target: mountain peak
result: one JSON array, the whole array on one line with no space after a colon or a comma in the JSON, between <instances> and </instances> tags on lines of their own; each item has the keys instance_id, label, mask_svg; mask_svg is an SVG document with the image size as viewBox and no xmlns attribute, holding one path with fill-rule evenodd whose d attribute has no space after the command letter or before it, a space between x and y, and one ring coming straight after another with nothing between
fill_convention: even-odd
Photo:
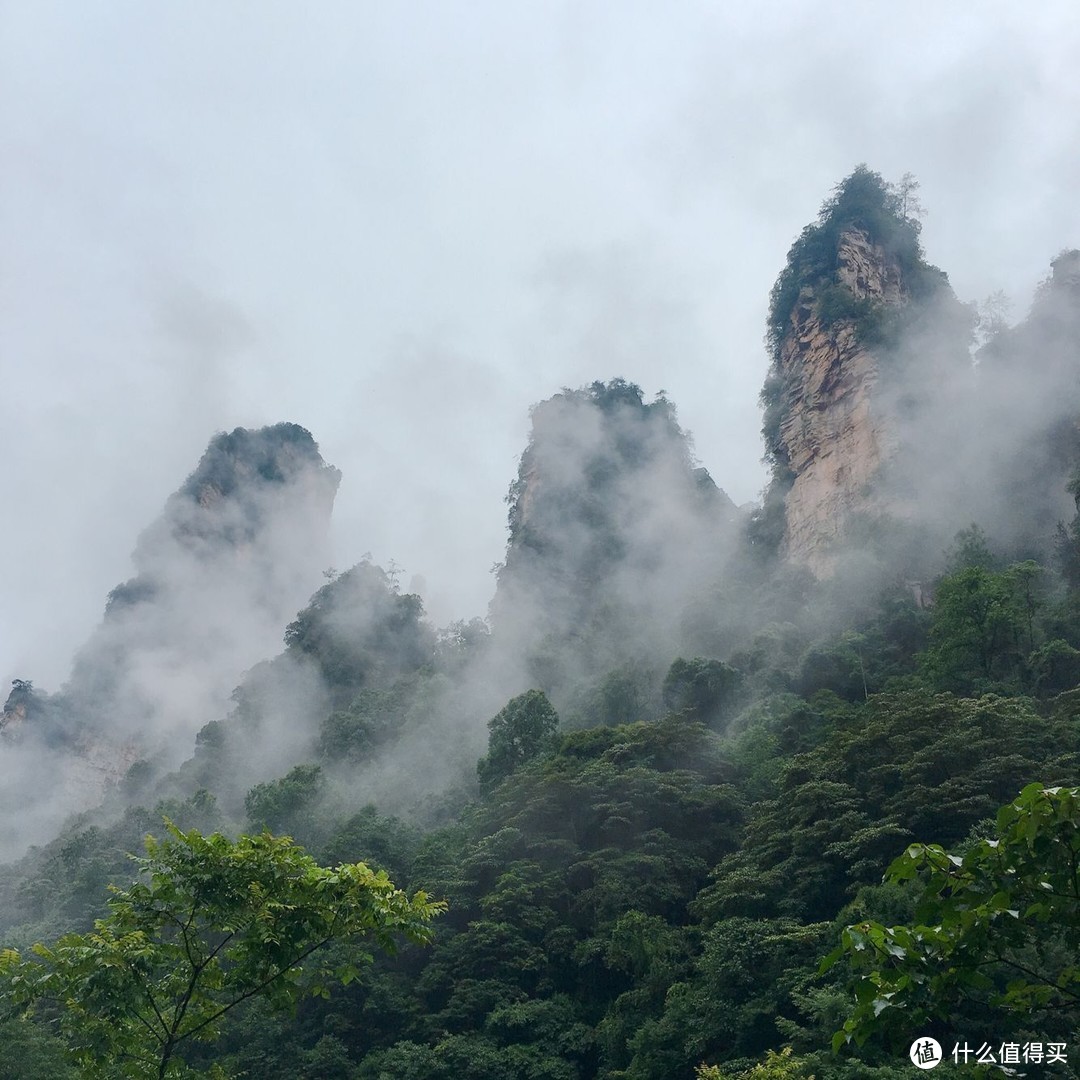
<instances>
[{"instance_id":1,"label":"mountain peak","mask_svg":"<svg viewBox=\"0 0 1080 1080\"><path fill-rule=\"evenodd\" d=\"M560 393L533 408L531 437L510 492L509 544L491 611L496 634L530 656L545 651L541 684L550 689L560 680L550 673L557 668L565 672L587 654L612 660L633 654L651 635L669 646L672 629L692 591L714 575L728 553L738 513L733 503L694 462L688 437L679 426L673 405L662 395L647 404L640 388L621 379Z\"/></svg>"},{"instance_id":2,"label":"mountain peak","mask_svg":"<svg viewBox=\"0 0 1080 1080\"><path fill-rule=\"evenodd\" d=\"M919 238L917 183L909 176L896 186L862 165L834 189L815 222L805 228L793 247L771 294L769 330L772 363L762 394L766 456L774 472L765 507L784 520L771 526L771 541L791 560L824 577L832 572L836 553L857 516L896 512L899 504L874 486L881 472L903 449L905 419L901 412L923 409L932 375L926 363L962 366L968 362L960 308L943 273L924 261ZM910 340L929 321L934 322L936 341L925 357L899 356L902 340Z\"/></svg>"},{"instance_id":3,"label":"mountain peak","mask_svg":"<svg viewBox=\"0 0 1080 1080\"><path fill-rule=\"evenodd\" d=\"M311 433L292 423L252 430L239 429L214 436L194 472L167 501L160 517L140 536L133 557L137 574L110 592L103 620L77 655L69 681L60 694L44 695L20 679L4 711L4 734L55 756L53 775L67 794L36 781L31 792L16 784L12 792L24 808L23 821L93 805L138 757L161 753L168 759L188 751L196 730L227 711L230 694L247 668L280 649L282 629L306 602L329 562L329 519L340 473L323 461Z\"/></svg>"}]
</instances>

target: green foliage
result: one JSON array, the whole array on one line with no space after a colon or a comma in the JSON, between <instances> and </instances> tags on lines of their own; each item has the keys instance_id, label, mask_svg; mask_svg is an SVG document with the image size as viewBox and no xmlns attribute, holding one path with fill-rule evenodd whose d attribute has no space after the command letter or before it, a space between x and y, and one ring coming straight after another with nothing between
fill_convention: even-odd
<instances>
[{"instance_id":1,"label":"green foliage","mask_svg":"<svg viewBox=\"0 0 1080 1080\"><path fill-rule=\"evenodd\" d=\"M853 632L845 632L836 640L811 648L803 658L796 686L801 693L808 696L820 690L831 690L846 700L853 701L868 698L872 683L875 690L880 688L872 677L868 679L864 656L868 650L864 636Z\"/></svg>"},{"instance_id":2,"label":"green foliage","mask_svg":"<svg viewBox=\"0 0 1080 1080\"><path fill-rule=\"evenodd\" d=\"M337 703L349 702L362 687L386 685L402 673L414 671L432 662L436 637L422 620L423 606L419 596L398 594L392 588L384 571L364 561L317 590L309 604L286 629L285 644L290 651L315 660Z\"/></svg>"},{"instance_id":3,"label":"green foliage","mask_svg":"<svg viewBox=\"0 0 1080 1080\"><path fill-rule=\"evenodd\" d=\"M654 718L660 714L662 707L658 692L659 674L650 662L643 660L635 664L627 664L608 672L599 680L579 688L570 705L568 725L573 727L616 726Z\"/></svg>"},{"instance_id":4,"label":"green foliage","mask_svg":"<svg viewBox=\"0 0 1080 1080\"><path fill-rule=\"evenodd\" d=\"M838 281L819 286L816 293L816 311L823 324L832 325L845 319L854 323L859 339L868 343L874 338L881 335L881 321L884 317L884 307L870 297L859 297L846 285Z\"/></svg>"},{"instance_id":5,"label":"green foliage","mask_svg":"<svg viewBox=\"0 0 1080 1080\"><path fill-rule=\"evenodd\" d=\"M0 877L0 943L26 949L36 942L57 937L71 929L88 930L100 913L103 899L110 882L130 879L131 873L130 851L140 847L147 832L159 826L164 815L184 827L209 831L220 828L223 823L215 798L203 789L186 801L170 800L160 801L153 810L130 806L108 826L90 824L85 818L71 819L66 830L44 847L32 849L20 864L5 868Z\"/></svg>"},{"instance_id":6,"label":"green foliage","mask_svg":"<svg viewBox=\"0 0 1080 1080\"><path fill-rule=\"evenodd\" d=\"M794 478L788 467L784 445L779 437L780 425L786 410L786 399L778 396L766 405L766 427L762 429L766 447L766 461L772 465L774 482L766 491L761 506L753 510L747 525L746 538L751 552L761 560L773 559L779 554L786 530L786 508L784 496L790 488Z\"/></svg>"},{"instance_id":7,"label":"green foliage","mask_svg":"<svg viewBox=\"0 0 1080 1080\"><path fill-rule=\"evenodd\" d=\"M638 1040L638 1060L649 1063L648 1076L673 1075L705 1057L752 1061L778 1042L777 1017L791 1010L790 989L798 971L819 954L826 939L824 925L801 925L793 920L775 920L740 917L722 921L706 933L700 955L695 960L691 977L672 986L667 993L663 1013Z\"/></svg>"},{"instance_id":8,"label":"green foliage","mask_svg":"<svg viewBox=\"0 0 1080 1080\"><path fill-rule=\"evenodd\" d=\"M311 433L299 425L285 422L255 430L237 428L229 433L221 432L212 439L199 464L180 490L180 494L197 500L205 486L211 485L223 496L231 495L246 476L255 473L269 483L283 483L287 478L284 465L293 467L301 460L325 468Z\"/></svg>"},{"instance_id":9,"label":"green foliage","mask_svg":"<svg viewBox=\"0 0 1080 1080\"><path fill-rule=\"evenodd\" d=\"M277 832L295 832L299 817L303 812L312 810L324 787L324 778L319 765L296 765L286 776L278 780L255 785L245 796L244 804L250 824L256 829Z\"/></svg>"},{"instance_id":10,"label":"green foliage","mask_svg":"<svg viewBox=\"0 0 1080 1080\"><path fill-rule=\"evenodd\" d=\"M351 982L363 956L332 956L325 947L335 940L369 941L392 952L400 936L420 944L431 940L430 922L443 908L422 893L407 898L387 877L360 864L323 868L285 837L243 836L234 842L217 833L182 832L167 821L167 839L146 838L147 857L137 860L142 879L126 889L114 888L108 916L97 921L91 934L67 934L51 946L36 945L27 959L13 949L0 952L0 1002L8 1015L27 1014L48 1006L58 1009L58 1026L83 1077L162 1077L187 1074L179 1054L188 1042L216 1039L226 1013L245 1000L261 995L276 1007L290 1006L307 994L325 995L331 982Z\"/></svg>"},{"instance_id":11,"label":"green foliage","mask_svg":"<svg viewBox=\"0 0 1080 1080\"><path fill-rule=\"evenodd\" d=\"M117 616L120 612L143 603L152 602L158 595L160 588L159 584L147 576L141 575L117 586L108 593L105 612L106 618Z\"/></svg>"},{"instance_id":12,"label":"green foliage","mask_svg":"<svg viewBox=\"0 0 1080 1080\"><path fill-rule=\"evenodd\" d=\"M791 398L798 385L792 374L774 365L767 374L759 398L763 413L761 433L766 449L766 457L778 479L785 479L788 487L793 479L784 441L781 438L781 428L791 406Z\"/></svg>"},{"instance_id":13,"label":"green foliage","mask_svg":"<svg viewBox=\"0 0 1080 1080\"><path fill-rule=\"evenodd\" d=\"M1033 690L1038 697L1048 697L1060 694L1080 685L1080 651L1058 637L1046 642L1033 652L1027 659Z\"/></svg>"},{"instance_id":14,"label":"green foliage","mask_svg":"<svg viewBox=\"0 0 1080 1080\"><path fill-rule=\"evenodd\" d=\"M815 1080L814 1075L807 1072L804 1064L798 1058L793 1056L791 1047L786 1047L779 1053L772 1050L767 1051L764 1061L749 1070L735 1074L721 1071L720 1067L703 1065L696 1069L696 1080Z\"/></svg>"},{"instance_id":15,"label":"green foliage","mask_svg":"<svg viewBox=\"0 0 1080 1080\"><path fill-rule=\"evenodd\" d=\"M436 859L458 881L449 890L455 911L416 984L423 1020L404 1037L428 1039L441 1059L446 1052L439 1033L484 1033L485 1043L474 1047L499 1075L613 1076L635 1056L630 1044L646 1019L661 1012L667 987L689 969L690 936L683 930L689 902L704 879L709 864L733 846L740 809L735 791L721 782L727 772L715 739L700 725L678 715L661 721L571 732L563 737L557 753L520 765L511 782L495 788L473 818L470 842ZM526 1026L557 1016L562 1034L541 1038ZM496 1052L490 1045L514 1033L514 1046Z\"/></svg>"},{"instance_id":16,"label":"green foliage","mask_svg":"<svg viewBox=\"0 0 1080 1080\"><path fill-rule=\"evenodd\" d=\"M890 867L886 878L893 882L917 881L923 886L914 925L887 927L871 920L845 929L839 947L822 962L823 971L845 956L857 974L854 1009L833 1041L836 1047L853 1040L859 1044L880 1033L910 1033L920 1025L955 1016L959 1001L983 1000L994 1009L1026 1018L1037 1017L1048 1035L1063 1019L1073 1031L1080 1012L1080 888L1076 872L1080 859L1080 788L1048 787L1032 783L998 812L994 837L974 840L962 854L949 854L940 845L912 844Z\"/></svg>"},{"instance_id":17,"label":"green foliage","mask_svg":"<svg viewBox=\"0 0 1080 1080\"><path fill-rule=\"evenodd\" d=\"M367 760L392 737L403 721L409 702L409 695L400 682L390 689L367 688L360 690L346 708L332 712L322 721L317 749L319 758L328 763L357 763Z\"/></svg>"},{"instance_id":18,"label":"green foliage","mask_svg":"<svg viewBox=\"0 0 1080 1080\"><path fill-rule=\"evenodd\" d=\"M1021 688L1029 683L1027 659L1035 648L1036 616L1043 605L1040 587L1041 567L1032 561L1015 564L996 574L980 565L969 565L942 579L936 590L929 646L923 658L923 670L940 688L968 692L1008 687Z\"/></svg>"},{"instance_id":19,"label":"green foliage","mask_svg":"<svg viewBox=\"0 0 1080 1080\"><path fill-rule=\"evenodd\" d=\"M709 724L717 724L735 700L741 683L740 672L722 661L697 657L690 660L679 658L673 662L665 677L662 690L664 703L669 710L677 712L685 711L696 719Z\"/></svg>"},{"instance_id":20,"label":"green foliage","mask_svg":"<svg viewBox=\"0 0 1080 1080\"><path fill-rule=\"evenodd\" d=\"M738 915L783 915L817 920L832 918L859 886L879 879L898 846L921 835L941 844L955 844L1007 797L1017 778L1062 779L1077 767L1078 737L1070 722L1044 719L1024 700L988 697L976 700L911 691L873 696L861 709L836 712L828 737L810 752L795 755L781 770L775 796L752 807L741 849L720 862L713 871L713 882L695 899L695 908L707 923Z\"/></svg>"},{"instance_id":21,"label":"green foliage","mask_svg":"<svg viewBox=\"0 0 1080 1080\"><path fill-rule=\"evenodd\" d=\"M353 1074L353 1066L346 1047L341 1041L332 1035L326 1035L306 1054L299 1075L302 1080L350 1080Z\"/></svg>"},{"instance_id":22,"label":"green foliage","mask_svg":"<svg viewBox=\"0 0 1080 1080\"><path fill-rule=\"evenodd\" d=\"M422 834L418 828L397 818L381 815L373 805L368 805L345 821L337 823L337 828L319 852L320 861L331 864L360 861L372 866L386 869L397 880L403 879L412 868L422 841Z\"/></svg>"},{"instance_id":23,"label":"green foliage","mask_svg":"<svg viewBox=\"0 0 1080 1080\"><path fill-rule=\"evenodd\" d=\"M955 573L967 569L976 568L988 571L1001 570L1001 562L991 550L987 535L976 523L958 531L947 554L949 573Z\"/></svg>"},{"instance_id":24,"label":"green foliage","mask_svg":"<svg viewBox=\"0 0 1080 1080\"><path fill-rule=\"evenodd\" d=\"M44 1026L26 1019L15 1019L0 1023L0 1046L3 1050L0 1060L0 1080L78 1080L78 1074L68 1058L65 1045L46 1030Z\"/></svg>"},{"instance_id":25,"label":"green foliage","mask_svg":"<svg viewBox=\"0 0 1080 1080\"><path fill-rule=\"evenodd\" d=\"M490 644L491 632L486 622L478 617L467 621L463 620L454 621L437 633L436 657L439 670L452 674L461 670L467 662L482 654Z\"/></svg>"},{"instance_id":26,"label":"green foliage","mask_svg":"<svg viewBox=\"0 0 1080 1080\"><path fill-rule=\"evenodd\" d=\"M615 378L605 384L601 381L595 381L583 392L591 401L605 412L612 412L621 407L646 410L652 407L644 403L641 387L622 378ZM657 407L670 409L670 404L665 400Z\"/></svg>"},{"instance_id":27,"label":"green foliage","mask_svg":"<svg viewBox=\"0 0 1080 1080\"><path fill-rule=\"evenodd\" d=\"M905 215L902 201L897 191L884 182L880 175L861 164L834 189L832 196L823 204L817 222L806 227L789 252L787 264L774 286L770 296L768 339L774 358L778 358L780 344L802 288L832 284L840 238L844 231L853 227L864 229L873 242L881 244L889 257L897 261L912 292L917 294L928 269L922 260L917 219ZM829 302L838 307L837 318L862 317L866 312L846 310L857 301L831 295Z\"/></svg>"},{"instance_id":28,"label":"green foliage","mask_svg":"<svg viewBox=\"0 0 1080 1080\"><path fill-rule=\"evenodd\" d=\"M1080 510L1067 525L1059 522L1056 528L1054 555L1054 562L1072 591L1080 590Z\"/></svg>"},{"instance_id":29,"label":"green foliage","mask_svg":"<svg viewBox=\"0 0 1080 1080\"><path fill-rule=\"evenodd\" d=\"M526 762L554 748L554 737L559 721L558 715L542 691L531 690L512 699L488 724L489 733L488 754L477 763L477 773L482 784L489 787L499 783Z\"/></svg>"},{"instance_id":30,"label":"green foliage","mask_svg":"<svg viewBox=\"0 0 1080 1080\"><path fill-rule=\"evenodd\" d=\"M897 586L882 592L873 608L853 627L814 642L801 656L791 684L804 698L810 699L821 691L830 691L850 702L861 701L894 685L896 680L910 676L917 670L919 653L926 648L932 614L917 602L912 587Z\"/></svg>"},{"instance_id":31,"label":"green foliage","mask_svg":"<svg viewBox=\"0 0 1080 1080\"><path fill-rule=\"evenodd\" d=\"M1067 484L1067 490L1072 497L1076 506L1076 513L1068 524L1057 522L1054 552L1055 564L1073 595L1080 591L1080 469L1073 469Z\"/></svg>"}]
</instances>

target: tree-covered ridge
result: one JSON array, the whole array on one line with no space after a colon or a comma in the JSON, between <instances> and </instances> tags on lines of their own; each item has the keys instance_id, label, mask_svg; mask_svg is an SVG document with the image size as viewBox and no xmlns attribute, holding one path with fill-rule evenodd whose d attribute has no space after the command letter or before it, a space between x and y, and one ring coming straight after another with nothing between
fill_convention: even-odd
<instances>
[{"instance_id":1,"label":"tree-covered ridge","mask_svg":"<svg viewBox=\"0 0 1080 1080\"><path fill-rule=\"evenodd\" d=\"M350 701L363 686L388 685L398 675L415 670L430 662L435 648L435 635L422 620L423 604L419 595L398 593L384 571L368 562L362 562L319 589L306 607L286 629L284 639L288 652L313 659L336 699Z\"/></svg>"},{"instance_id":2,"label":"tree-covered ridge","mask_svg":"<svg viewBox=\"0 0 1080 1080\"><path fill-rule=\"evenodd\" d=\"M820 978L816 969L848 922L912 919L911 888L877 884L892 859L913 841L953 847L978 834L1023 781L1061 782L1080 766L1076 694L1014 672L996 681L997 695L961 696L946 691L960 671L979 679L979 658L967 650L970 621L956 613L949 590L969 595L973 569L991 601L1007 585L1019 634L1000 641L1029 658L1053 632L1075 649L1080 633L1067 599L1044 584L1039 604L1025 607L1022 587L975 532L958 543L953 568L936 586L943 601L926 611L887 593L864 622L831 636L803 628L784 647L736 652L730 665L708 657L680 658L668 671L660 698L640 703L637 721L569 731L540 690L520 694L490 719L487 748L466 804L433 828L385 817L340 782L385 744L364 735L342 744L343 721L322 729L328 752L252 786L232 827L255 833L263 826L302 838L321 864L363 862L386 869L400 886L448 901L430 950L379 959L328 998L308 1002L290 1019L244 1004L223 1017L219 1044L183 1048L185 1068L267 1077L416 1078L690 1079L703 1061L727 1079L744 1073L893 1080L907 1063L871 1039L855 1058L834 1056L829 1043L846 1016L845 976L839 965ZM82 828L28 859L22 872L5 878L0 899L10 921L4 940L17 946L85 926L100 910L104 882L124 879L124 854L165 814L204 832L224 825L220 807L205 793L127 815L112 828ZM352 701L329 714L387 724L390 739L404 725L425 724L414 703L454 669L455 653L436 649L409 677L361 662L370 679L357 685L342 667ZM58 1046L21 1023L11 1033L33 1061L50 1061ZM391 618L397 594L375 567L357 574ZM311 628L335 610L335 580L297 624ZM230 732L229 771L252 748L237 717ZM313 661L333 640L317 635L305 637Z\"/></svg>"},{"instance_id":3,"label":"tree-covered ridge","mask_svg":"<svg viewBox=\"0 0 1080 1080\"><path fill-rule=\"evenodd\" d=\"M230 432L221 432L212 439L196 468L177 493L197 501L204 496L207 488L212 488L220 496L228 496L254 476L268 483L284 483L305 466L313 466L339 479L340 473L323 461L311 432L297 424L284 422L258 429L237 428Z\"/></svg>"},{"instance_id":4,"label":"tree-covered ridge","mask_svg":"<svg viewBox=\"0 0 1080 1080\"><path fill-rule=\"evenodd\" d=\"M541 551L552 542L543 506L536 506L536 500L579 500L579 505L565 508L552 506L549 512L568 512L602 525L607 534L617 531L612 508L604 507L599 496L615 485L620 473L641 470L659 454L666 454L692 472L690 445L676 418L674 407L665 396L647 404L641 388L620 378L575 390L566 389L532 409L532 434L508 495L511 556L519 547ZM585 458L564 463L580 470L583 484L546 483L564 489L531 496L530 481L539 469L545 471L566 452L577 453L580 447L573 427L580 424L590 427Z\"/></svg>"},{"instance_id":5,"label":"tree-covered ridge","mask_svg":"<svg viewBox=\"0 0 1080 1080\"><path fill-rule=\"evenodd\" d=\"M131 600L131 592L155 586L154 577L164 560L162 551L175 544L196 557L215 558L224 546L240 546L259 542L286 500L293 502L295 512L311 517L313 525L328 518L341 477L340 470L325 462L311 433L295 423L280 423L257 429L239 428L213 436L195 469L167 501L162 515L141 536L133 556L142 573L110 594L110 606Z\"/></svg>"},{"instance_id":6,"label":"tree-covered ridge","mask_svg":"<svg viewBox=\"0 0 1080 1080\"><path fill-rule=\"evenodd\" d=\"M532 409L532 432L509 496L509 541L490 612L495 636L514 651L516 664L526 663L523 681L545 690L560 707L599 675L627 663L656 668L659 677L681 649L694 647L680 640L680 621L701 580L715 580L734 543L738 514L731 501L693 460L690 438L679 426L673 405L661 394L649 404L639 386L617 379L556 395Z\"/></svg>"},{"instance_id":7,"label":"tree-covered ridge","mask_svg":"<svg viewBox=\"0 0 1080 1080\"><path fill-rule=\"evenodd\" d=\"M141 604L153 605L171 585L175 588L176 550L202 560L220 559L228 549L260 542L260 532L275 524L272 518L284 509L328 519L341 472L324 461L312 434L298 424L281 423L257 429L239 428L213 436L194 471L168 499L161 517L141 535L133 557L140 571L137 576L115 587L108 595L104 616L115 619ZM309 490L291 493L292 507L283 507L281 489L290 483ZM318 530L317 518L310 523Z\"/></svg>"},{"instance_id":8,"label":"tree-covered ridge","mask_svg":"<svg viewBox=\"0 0 1080 1080\"><path fill-rule=\"evenodd\" d=\"M329 559L329 520L340 474L324 462L310 433L293 423L254 430L240 429L214 437L193 474L167 499L161 512L139 537L131 557L135 575L109 592L103 619L77 652L67 684L51 695L38 689L4 730L15 736L11 755L30 764L12 769L0 795L0 857L50 835L71 809L83 809L103 797L135 760L158 761L158 769L176 767L191 751L191 738L208 720L220 718L228 708L229 696L245 672L273 653L283 627L309 597Z\"/></svg>"},{"instance_id":9,"label":"tree-covered ridge","mask_svg":"<svg viewBox=\"0 0 1080 1080\"><path fill-rule=\"evenodd\" d=\"M436 634L426 621L420 596L401 593L387 573L366 559L343 573L333 572L284 630L285 652L250 669L232 695L232 708L225 718L207 723L197 734L194 754L175 774L159 779L177 797L188 797L201 788L213 789L229 807L240 809L253 782L262 790L258 806L303 805L314 815L327 773L347 772L403 738L426 716L452 678L434 675L439 655L451 669L457 659L455 650L445 647L441 653ZM251 817L256 825L276 827L281 815L264 811ZM272 781L265 779L268 768L301 761ZM252 759L250 746L270 742L265 754ZM465 627L460 631L477 649L485 638L467 635Z\"/></svg>"}]
</instances>

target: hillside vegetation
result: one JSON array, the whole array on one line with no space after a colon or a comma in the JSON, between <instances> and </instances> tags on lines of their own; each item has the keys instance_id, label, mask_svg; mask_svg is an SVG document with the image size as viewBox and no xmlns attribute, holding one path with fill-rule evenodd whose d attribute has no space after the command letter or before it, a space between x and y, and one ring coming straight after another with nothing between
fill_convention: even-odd
<instances>
[{"instance_id":1,"label":"hillside vegetation","mask_svg":"<svg viewBox=\"0 0 1080 1080\"><path fill-rule=\"evenodd\" d=\"M1075 838L1080 783L1080 465L1059 416L1033 408L1009 439L1052 448L1054 473L1034 476L1042 515L1024 530L998 511L1008 500L989 479L985 519L961 522L942 551L945 517L853 518L843 561L820 578L788 559L768 501L753 514L737 509L695 460L672 403L622 379L562 392L534 409L530 442L509 495L509 542L489 620L475 619L438 630L427 621L422 601L367 558L343 573L332 572L292 620L282 623L282 651L242 674L227 708L200 718L193 746L179 760L149 742L98 806L73 816L0 872L0 1078L257 1076L260 1080L900 1080L915 1036L936 1036L946 1050L963 1041L1068 1043L1080 1022ZM891 187L863 167L846 179L797 242L773 291L768 336L775 357L797 303L815 304L816 318L853 322L865 341L897 349L914 331L915 306L947 286L920 248L915 187ZM306 432L281 425L285 450L258 458L253 477L230 466L265 440L237 431L218 443L175 500L209 486L247 508L245 491L313 472L322 486L337 484ZM837 290L836 251L843 231L858 227L900 266L908 297L896 319ZM1005 332L982 358L988 381L1028 361L1052 322L1054 380L1075 379L1080 321L1043 295L1024 328ZM39 740L77 747L78 711L19 679L0 724L0 763ZM110 617L137 636L137 613L155 607L145 573L110 596ZM214 545L251 543L259 514L212 538ZM785 402L774 381L765 386L766 440ZM1046 852L1051 901L1026 851ZM223 567L205 527L198 538L200 557ZM1080 1076L1070 1062L1044 1063L1040 1076ZM958 486L977 484L957 461Z\"/></svg>"}]
</instances>

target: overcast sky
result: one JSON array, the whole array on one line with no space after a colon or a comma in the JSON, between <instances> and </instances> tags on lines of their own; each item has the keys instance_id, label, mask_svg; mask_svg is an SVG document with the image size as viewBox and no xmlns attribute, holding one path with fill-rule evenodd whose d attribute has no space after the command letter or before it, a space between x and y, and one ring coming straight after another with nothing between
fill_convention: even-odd
<instances>
[{"instance_id":1,"label":"overcast sky","mask_svg":"<svg viewBox=\"0 0 1080 1080\"><path fill-rule=\"evenodd\" d=\"M1080 244L1080 16L1075 2L838 3L594 2L216 2L164 4L0 0L0 333L3 527L0 531L0 674L58 688L113 585L129 576L133 542L193 467L214 431L290 420L308 427L343 477L335 517L336 564L343 569L367 552L419 576L435 621L484 613L506 539L504 498L528 432L528 406L562 388L620 375L673 398L701 461L738 503L755 499L764 484L757 399L767 362L762 342L767 296L790 244L835 183L862 160L891 180L910 170L922 181L925 250L966 301L1005 288L1019 317L1057 250Z\"/></svg>"}]
</instances>

